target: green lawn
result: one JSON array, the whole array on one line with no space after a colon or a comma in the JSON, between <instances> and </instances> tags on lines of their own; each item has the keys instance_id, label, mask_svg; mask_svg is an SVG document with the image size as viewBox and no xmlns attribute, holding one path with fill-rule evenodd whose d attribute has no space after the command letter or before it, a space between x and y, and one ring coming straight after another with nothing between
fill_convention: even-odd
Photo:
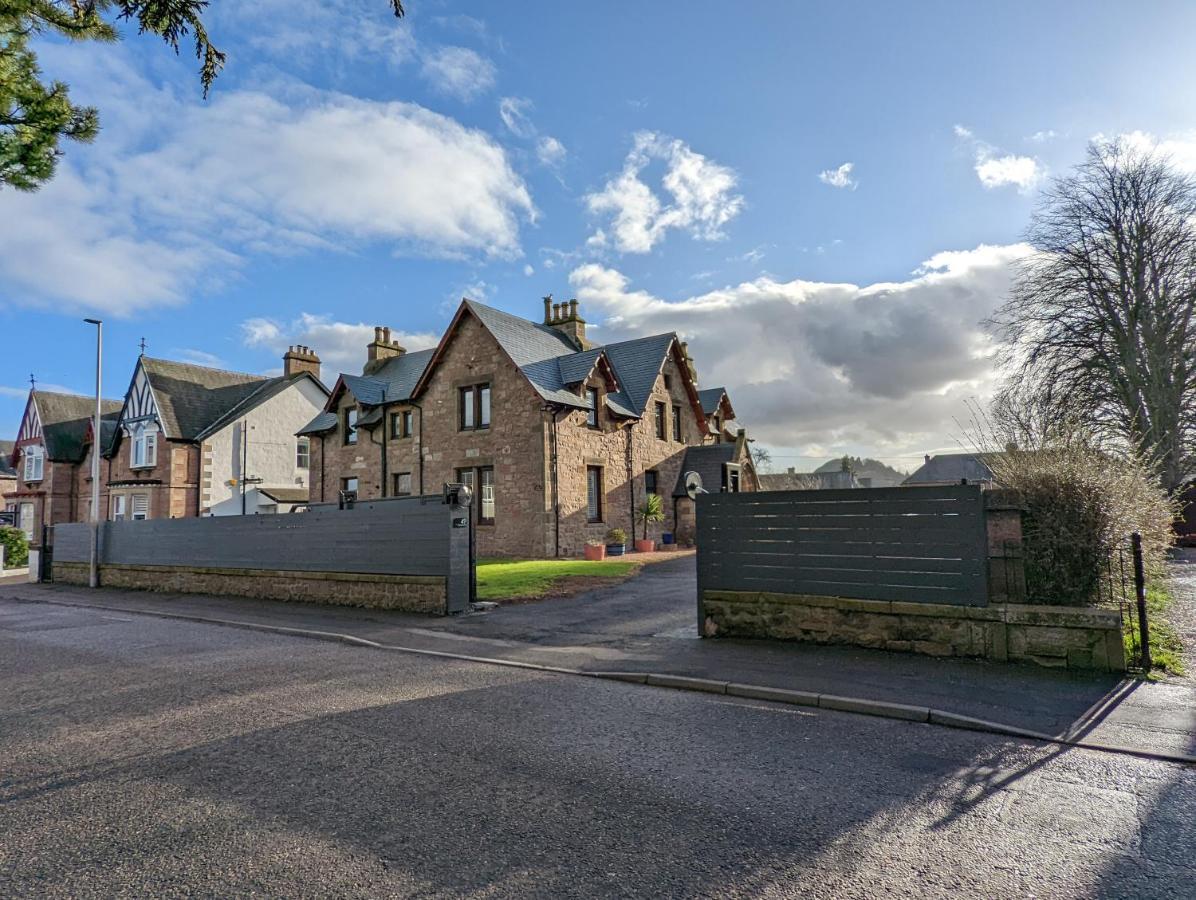
<instances>
[{"instance_id":1,"label":"green lawn","mask_svg":"<svg viewBox=\"0 0 1196 900\"><path fill-rule=\"evenodd\" d=\"M1158 584L1147 587L1147 612L1153 670L1160 670L1172 675L1184 675L1183 645L1178 633L1167 619L1167 610L1173 600L1166 588ZM1135 605L1128 611L1125 631L1123 635L1127 661L1132 665L1137 664L1136 651L1137 610Z\"/></svg>"},{"instance_id":2,"label":"green lawn","mask_svg":"<svg viewBox=\"0 0 1196 900\"><path fill-rule=\"evenodd\" d=\"M639 566L634 562L609 561L563 560L552 559L538 560L486 559L478 559L477 568L478 599L497 601L540 597L550 592L561 579L577 576L608 578L619 578L629 574Z\"/></svg>"}]
</instances>

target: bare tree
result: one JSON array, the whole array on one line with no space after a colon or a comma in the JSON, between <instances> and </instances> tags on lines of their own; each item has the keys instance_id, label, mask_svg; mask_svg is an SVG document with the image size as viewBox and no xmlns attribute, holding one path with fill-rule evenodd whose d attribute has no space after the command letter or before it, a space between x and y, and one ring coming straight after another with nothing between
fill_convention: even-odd
<instances>
[{"instance_id":1,"label":"bare tree","mask_svg":"<svg viewBox=\"0 0 1196 900\"><path fill-rule=\"evenodd\" d=\"M1023 263L1008 301L992 320L1004 342L1005 385L995 407L996 414L1017 427L1040 433L1055 421L1078 419L1102 439L1151 458L1168 490L1184 483L1192 465L1196 402L1196 183L1156 152L1116 141L1089 145L1086 161L1046 190L1027 235L1036 252Z\"/></svg>"},{"instance_id":2,"label":"bare tree","mask_svg":"<svg viewBox=\"0 0 1196 900\"><path fill-rule=\"evenodd\" d=\"M750 448L750 452L755 468L758 473L767 473L772 471L772 456L770 451L765 447L757 443L753 442Z\"/></svg>"}]
</instances>

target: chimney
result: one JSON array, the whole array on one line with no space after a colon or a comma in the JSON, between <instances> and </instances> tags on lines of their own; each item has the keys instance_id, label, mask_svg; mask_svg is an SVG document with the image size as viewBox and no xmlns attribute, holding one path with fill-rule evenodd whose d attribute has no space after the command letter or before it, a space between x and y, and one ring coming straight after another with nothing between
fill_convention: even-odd
<instances>
[{"instance_id":1,"label":"chimney","mask_svg":"<svg viewBox=\"0 0 1196 900\"><path fill-rule=\"evenodd\" d=\"M552 325L552 295L550 294L542 298L544 305L544 316L543 325Z\"/></svg>"},{"instance_id":2,"label":"chimney","mask_svg":"<svg viewBox=\"0 0 1196 900\"><path fill-rule=\"evenodd\" d=\"M283 371L284 377L293 377L302 372L308 372L319 380L321 372L321 361L314 351L303 345L294 345L289 347L287 352L283 357Z\"/></svg>"},{"instance_id":3,"label":"chimney","mask_svg":"<svg viewBox=\"0 0 1196 900\"><path fill-rule=\"evenodd\" d=\"M795 467L788 467L787 469L787 473L791 475L795 474Z\"/></svg>"},{"instance_id":4,"label":"chimney","mask_svg":"<svg viewBox=\"0 0 1196 900\"><path fill-rule=\"evenodd\" d=\"M580 317L578 310L578 301L574 299L565 303L554 304L553 319L549 324L559 332L563 334L580 350L590 349L591 345L586 338L586 321Z\"/></svg>"},{"instance_id":5,"label":"chimney","mask_svg":"<svg viewBox=\"0 0 1196 900\"><path fill-rule=\"evenodd\" d=\"M697 386L698 379L696 367L688 350L688 342L680 342L680 347L692 382Z\"/></svg>"},{"instance_id":6,"label":"chimney","mask_svg":"<svg viewBox=\"0 0 1196 900\"><path fill-rule=\"evenodd\" d=\"M925 454L924 457L924 463L927 464L931 461L931 457L929 454Z\"/></svg>"},{"instance_id":7,"label":"chimney","mask_svg":"<svg viewBox=\"0 0 1196 900\"><path fill-rule=\"evenodd\" d=\"M363 374L368 375L375 373L390 359L395 358L406 352L404 348L396 341L391 338L391 331L389 327L376 326L374 330L374 340L367 347L367 360L363 368Z\"/></svg>"}]
</instances>

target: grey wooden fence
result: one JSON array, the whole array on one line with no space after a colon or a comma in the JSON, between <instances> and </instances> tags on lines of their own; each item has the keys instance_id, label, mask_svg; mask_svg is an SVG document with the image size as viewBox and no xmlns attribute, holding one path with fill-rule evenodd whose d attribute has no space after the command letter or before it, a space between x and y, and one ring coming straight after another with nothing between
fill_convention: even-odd
<instances>
[{"instance_id":1,"label":"grey wooden fence","mask_svg":"<svg viewBox=\"0 0 1196 900\"><path fill-rule=\"evenodd\" d=\"M988 549L983 495L978 485L941 487L832 490L705 494L697 499L697 527L699 608L705 590L754 591L979 606L988 603L987 567Z\"/></svg>"},{"instance_id":2,"label":"grey wooden fence","mask_svg":"<svg viewBox=\"0 0 1196 900\"><path fill-rule=\"evenodd\" d=\"M467 509L444 505L439 497L358 502L353 508L315 507L301 514L214 517L103 523L100 562L108 564L400 575L446 577L449 613L468 609L471 566ZM89 562L89 526L85 524L55 525L54 556L60 562Z\"/></svg>"}]
</instances>

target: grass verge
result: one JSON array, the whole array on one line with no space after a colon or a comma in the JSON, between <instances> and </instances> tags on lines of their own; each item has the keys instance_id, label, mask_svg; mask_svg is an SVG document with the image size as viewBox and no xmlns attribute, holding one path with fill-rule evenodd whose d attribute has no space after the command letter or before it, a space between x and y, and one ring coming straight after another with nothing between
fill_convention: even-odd
<instances>
[{"instance_id":1,"label":"grass verge","mask_svg":"<svg viewBox=\"0 0 1196 900\"><path fill-rule=\"evenodd\" d=\"M539 598L559 592L566 584L566 579L620 579L629 575L640 566L635 562L611 561L562 560L555 559L537 560L483 559L477 562L478 600L504 601Z\"/></svg>"},{"instance_id":2,"label":"grass verge","mask_svg":"<svg viewBox=\"0 0 1196 900\"><path fill-rule=\"evenodd\" d=\"M1152 670L1170 675L1180 676L1185 674L1183 643L1177 631L1170 623L1167 613L1173 599L1165 586L1154 584L1147 588L1147 615L1152 664ZM1126 618L1123 636L1126 658L1131 665L1136 665L1140 657L1137 634L1137 606L1132 606Z\"/></svg>"}]
</instances>

